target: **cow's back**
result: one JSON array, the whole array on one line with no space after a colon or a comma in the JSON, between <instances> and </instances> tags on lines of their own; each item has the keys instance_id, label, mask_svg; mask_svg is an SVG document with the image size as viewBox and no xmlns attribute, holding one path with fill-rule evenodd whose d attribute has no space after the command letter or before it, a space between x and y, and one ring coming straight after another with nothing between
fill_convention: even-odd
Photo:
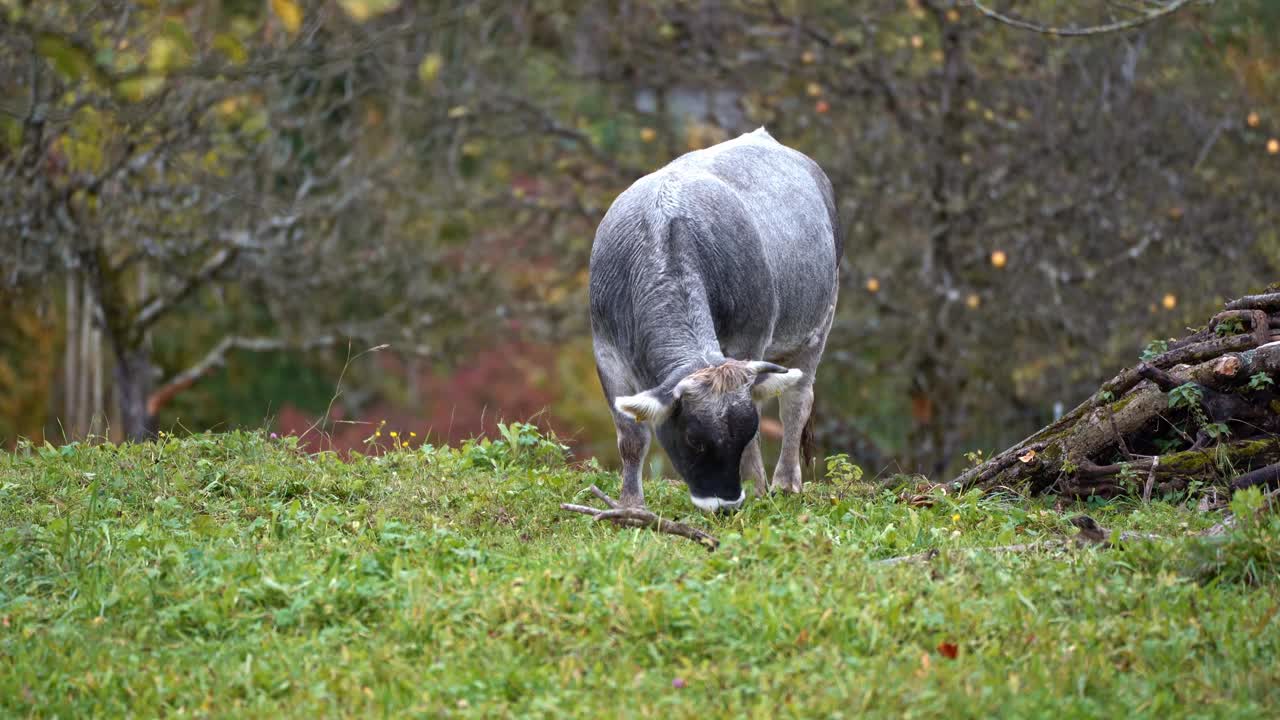
<instances>
[{"instance_id":1,"label":"cow's back","mask_svg":"<svg viewBox=\"0 0 1280 720\"><path fill-rule=\"evenodd\" d=\"M728 186L741 201L758 234L771 275L776 309L769 354L781 358L809 339L815 329L823 326L836 300L839 259L843 249L832 189L828 177L812 159L775 141L767 132L762 129L700 152L688 154L667 167L678 172L682 163L701 167ZM721 237L716 240L735 245L752 240L740 237ZM734 282L734 277L718 277L719 282Z\"/></svg>"},{"instance_id":2,"label":"cow's back","mask_svg":"<svg viewBox=\"0 0 1280 720\"><path fill-rule=\"evenodd\" d=\"M683 157L639 180L615 201L598 231L592 253L591 284L593 330L630 355L646 349L634 347L635 329L648 323L687 323L687 333L704 332L706 322L729 355L762 350L779 358L795 350L823 326L835 301L837 268L842 248L830 182L816 164L801 153L782 146L762 129ZM691 280L704 292L710 318L691 318L671 305L671 296L687 291ZM644 291L656 281L679 287Z\"/></svg>"}]
</instances>

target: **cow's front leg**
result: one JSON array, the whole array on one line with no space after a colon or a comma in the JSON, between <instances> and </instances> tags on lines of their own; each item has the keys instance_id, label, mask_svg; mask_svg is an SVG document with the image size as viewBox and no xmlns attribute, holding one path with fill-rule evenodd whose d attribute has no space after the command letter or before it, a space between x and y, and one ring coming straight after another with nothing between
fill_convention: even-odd
<instances>
[{"instance_id":1,"label":"cow's front leg","mask_svg":"<svg viewBox=\"0 0 1280 720\"><path fill-rule=\"evenodd\" d=\"M813 404L813 386L807 382L799 387L790 388L780 396L780 406L783 425L783 441L781 451L772 481L772 489L799 494L802 488L802 468L800 460L800 452L803 429L808 420Z\"/></svg>"},{"instance_id":2,"label":"cow's front leg","mask_svg":"<svg viewBox=\"0 0 1280 720\"><path fill-rule=\"evenodd\" d=\"M749 483L753 484L756 497L763 497L768 490L768 482L760 447L760 433L758 432L744 449L740 464L740 478L744 487Z\"/></svg>"},{"instance_id":3,"label":"cow's front leg","mask_svg":"<svg viewBox=\"0 0 1280 720\"><path fill-rule=\"evenodd\" d=\"M649 427L624 417L615 417L618 440L618 447L622 462L622 485L619 500L622 505L630 507L641 507L645 506L642 485L642 470L649 446L651 434Z\"/></svg>"}]
</instances>

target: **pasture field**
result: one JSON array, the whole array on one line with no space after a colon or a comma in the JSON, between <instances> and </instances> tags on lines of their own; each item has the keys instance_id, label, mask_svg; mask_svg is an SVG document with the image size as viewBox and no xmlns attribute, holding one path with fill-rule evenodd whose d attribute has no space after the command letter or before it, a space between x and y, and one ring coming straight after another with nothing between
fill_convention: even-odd
<instances>
[{"instance_id":1,"label":"pasture field","mask_svg":"<svg viewBox=\"0 0 1280 720\"><path fill-rule=\"evenodd\" d=\"M753 499L736 515L706 518L693 509L681 484L646 482L650 508L709 530L723 541L714 554L683 538L605 526L558 510L560 501L594 502L585 490L592 482L616 492L617 475L559 461L559 446L518 426L502 441L453 449L413 448L351 459L301 453L293 441L249 432L161 439L149 444L20 448L0 456L0 716L13 717L763 717L1276 717L1280 706L1280 519L1255 512L1260 493L1235 498L1246 520L1222 539L1191 537L1218 518L1196 511L1194 499L1055 507L1048 501L973 496L939 497L933 507L910 507L873 483L817 483L799 497ZM981 547L1042 540L1072 533L1069 517L1083 510L1111 529L1158 533L1170 539L1108 547L1008 553L984 552ZM944 551L928 563L877 564L877 560L933 549Z\"/></svg>"}]
</instances>

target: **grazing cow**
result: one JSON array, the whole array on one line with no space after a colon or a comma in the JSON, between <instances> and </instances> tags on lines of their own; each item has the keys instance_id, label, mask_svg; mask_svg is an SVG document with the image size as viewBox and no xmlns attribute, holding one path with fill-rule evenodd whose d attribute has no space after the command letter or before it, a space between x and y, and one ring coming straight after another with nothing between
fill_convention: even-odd
<instances>
[{"instance_id":1,"label":"grazing cow","mask_svg":"<svg viewBox=\"0 0 1280 720\"><path fill-rule=\"evenodd\" d=\"M842 242L831 184L814 160L779 143L763 128L706 149L692 152L634 183L613 202L597 231L590 260L590 308L597 370L614 418L623 466L620 501L627 506L644 506L640 468L649 447L651 427L689 489L693 503L704 511L738 508L745 498L743 480L753 483L758 496L768 490L758 436L760 403L779 395L785 436L771 486L777 491L801 491L800 439L812 408L814 377L835 312Z\"/></svg>"}]
</instances>

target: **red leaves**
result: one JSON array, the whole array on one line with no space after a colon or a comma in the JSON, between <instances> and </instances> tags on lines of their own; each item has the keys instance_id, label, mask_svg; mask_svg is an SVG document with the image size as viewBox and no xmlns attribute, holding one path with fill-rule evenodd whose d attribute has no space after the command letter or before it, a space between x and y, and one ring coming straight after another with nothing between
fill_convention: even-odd
<instances>
[{"instance_id":1,"label":"red leaves","mask_svg":"<svg viewBox=\"0 0 1280 720\"><path fill-rule=\"evenodd\" d=\"M958 644L948 641L943 641L936 647L936 651L943 657L952 660L957 659L959 649ZM917 677L923 677L931 671L932 663L931 655L926 652L921 654L920 659L920 666L915 673Z\"/></svg>"}]
</instances>

